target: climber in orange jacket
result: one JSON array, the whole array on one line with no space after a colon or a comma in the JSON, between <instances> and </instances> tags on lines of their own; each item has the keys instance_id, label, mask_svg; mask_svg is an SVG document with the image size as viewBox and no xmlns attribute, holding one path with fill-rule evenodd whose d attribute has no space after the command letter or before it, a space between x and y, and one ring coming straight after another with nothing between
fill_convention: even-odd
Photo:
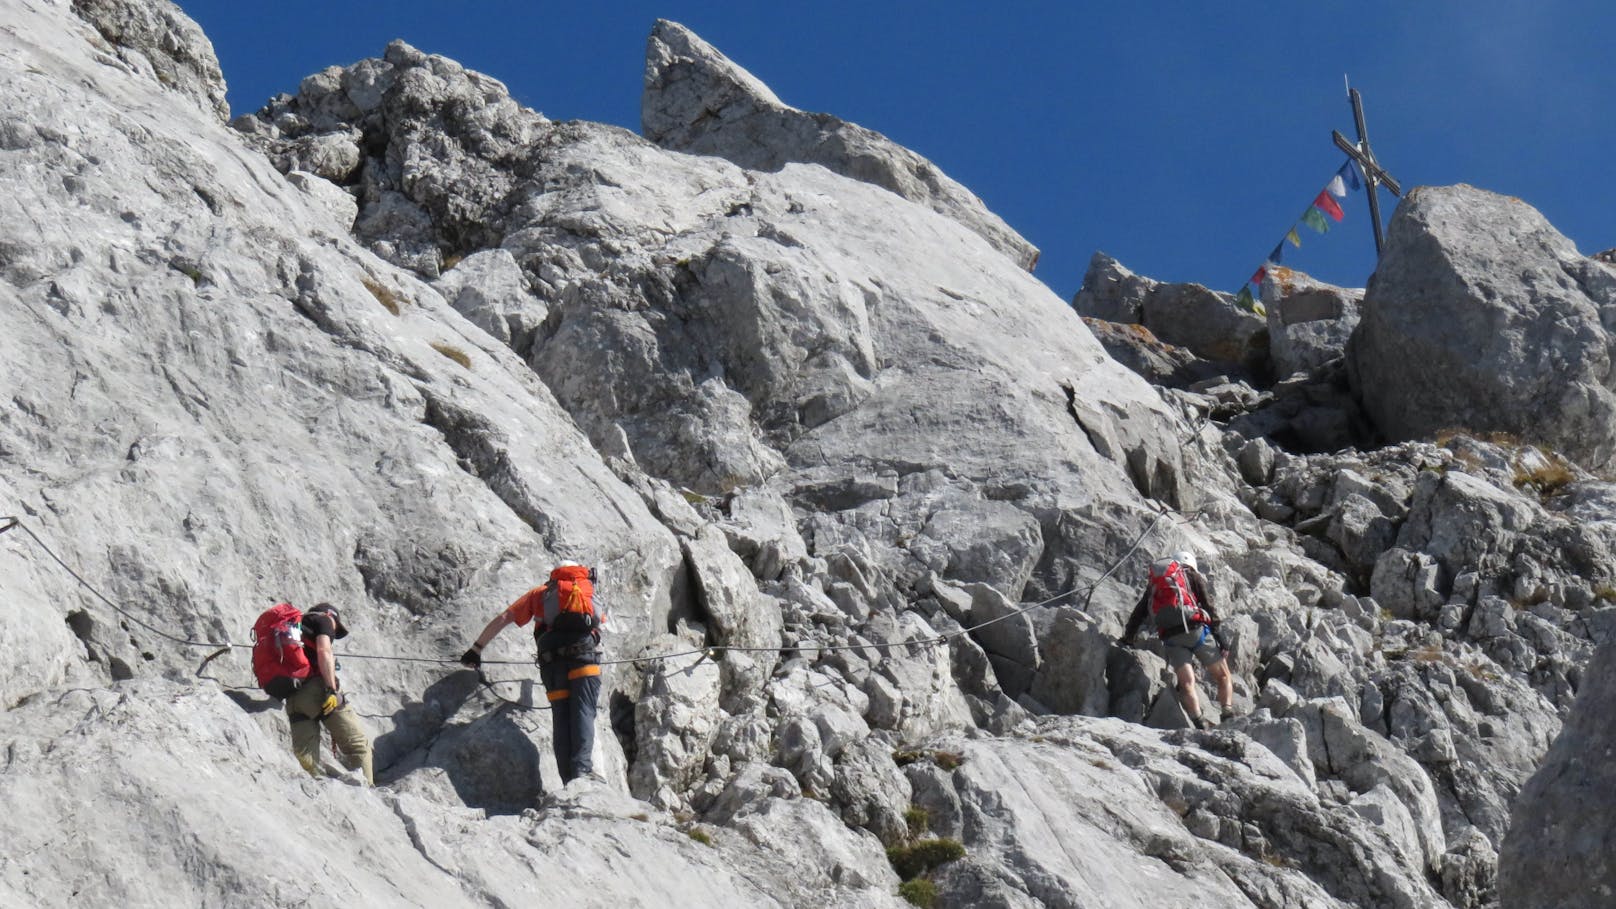
<instances>
[{"instance_id":1,"label":"climber in orange jacket","mask_svg":"<svg viewBox=\"0 0 1616 909\"><path fill-rule=\"evenodd\" d=\"M594 570L570 561L560 563L550 574L545 584L532 588L493 618L460 660L468 668L480 667L485 646L509 625L525 626L534 621L541 677L551 706L554 754L563 784L592 773L594 730L600 686L600 630L605 618L594 603Z\"/></svg>"}]
</instances>

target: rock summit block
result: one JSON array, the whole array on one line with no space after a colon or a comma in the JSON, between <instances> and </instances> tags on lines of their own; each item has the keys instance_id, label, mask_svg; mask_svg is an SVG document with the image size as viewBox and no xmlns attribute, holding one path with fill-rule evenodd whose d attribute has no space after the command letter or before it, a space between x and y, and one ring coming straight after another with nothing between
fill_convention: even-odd
<instances>
[{"instance_id":1,"label":"rock summit block","mask_svg":"<svg viewBox=\"0 0 1616 909\"><path fill-rule=\"evenodd\" d=\"M1594 469L1616 461L1616 376L1612 376L1610 318L1616 318L1616 269L1580 254L1573 244L1526 202L1465 185L1417 188L1406 197L1391 220L1386 251L1367 291L1360 323L1349 354L1364 407L1383 433L1394 440L1428 437L1444 429L1510 433L1554 448Z\"/></svg>"}]
</instances>

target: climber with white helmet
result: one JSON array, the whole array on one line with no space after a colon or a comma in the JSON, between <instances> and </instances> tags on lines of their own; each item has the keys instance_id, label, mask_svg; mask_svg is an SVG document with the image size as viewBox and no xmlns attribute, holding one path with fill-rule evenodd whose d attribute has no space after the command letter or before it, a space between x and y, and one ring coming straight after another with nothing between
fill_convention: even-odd
<instances>
[{"instance_id":1,"label":"climber with white helmet","mask_svg":"<svg viewBox=\"0 0 1616 909\"><path fill-rule=\"evenodd\" d=\"M1148 582L1129 619L1119 643L1130 647L1148 613L1164 645L1166 656L1175 673L1180 702L1197 729L1206 729L1211 725L1202 714L1193 663L1198 660L1205 667L1217 685L1221 714L1226 717L1233 713L1233 682L1227 667L1228 645L1222 633L1206 579L1198 570L1194 553L1181 551L1151 563Z\"/></svg>"},{"instance_id":2,"label":"climber with white helmet","mask_svg":"<svg viewBox=\"0 0 1616 909\"><path fill-rule=\"evenodd\" d=\"M511 623L522 627L534 621L541 679L546 689L552 715L553 749L563 785L578 777L591 775L595 720L600 689L600 629L605 620L594 601L595 570L571 561L562 561L551 571L547 582L528 591L492 619L459 661L471 669L481 667L483 648Z\"/></svg>"}]
</instances>

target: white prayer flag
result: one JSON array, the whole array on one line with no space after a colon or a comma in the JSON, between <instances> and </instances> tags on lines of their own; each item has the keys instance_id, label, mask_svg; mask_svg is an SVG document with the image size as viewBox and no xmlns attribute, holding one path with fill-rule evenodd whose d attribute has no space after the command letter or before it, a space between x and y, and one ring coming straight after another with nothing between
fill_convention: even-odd
<instances>
[{"instance_id":1,"label":"white prayer flag","mask_svg":"<svg viewBox=\"0 0 1616 909\"><path fill-rule=\"evenodd\" d=\"M1327 187L1328 191L1335 196L1344 198L1347 193L1342 177L1338 174L1332 178Z\"/></svg>"}]
</instances>

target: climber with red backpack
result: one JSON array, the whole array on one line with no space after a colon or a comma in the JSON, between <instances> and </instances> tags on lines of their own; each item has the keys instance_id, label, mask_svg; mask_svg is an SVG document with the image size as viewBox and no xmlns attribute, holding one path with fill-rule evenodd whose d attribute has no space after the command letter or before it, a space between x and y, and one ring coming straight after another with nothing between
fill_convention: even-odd
<instances>
[{"instance_id":1,"label":"climber with red backpack","mask_svg":"<svg viewBox=\"0 0 1616 909\"><path fill-rule=\"evenodd\" d=\"M483 648L506 627L534 622L541 679L546 689L552 715L553 749L563 785L579 777L591 775L594 729L600 686L600 628L605 622L594 601L595 570L566 560L553 569L545 583L526 592L487 624L471 647L461 656L461 663L470 668L480 668Z\"/></svg>"},{"instance_id":2,"label":"climber with red backpack","mask_svg":"<svg viewBox=\"0 0 1616 909\"><path fill-rule=\"evenodd\" d=\"M283 700L290 725L293 753L308 773L318 776L322 725L331 732L333 743L347 769L361 769L366 783L374 785L373 762L370 741L355 711L349 706L338 679L332 641L349 635L334 605L321 602L305 613L289 603L280 603L260 615L253 628L253 667L260 686L273 697Z\"/></svg>"},{"instance_id":3,"label":"climber with red backpack","mask_svg":"<svg viewBox=\"0 0 1616 909\"><path fill-rule=\"evenodd\" d=\"M1166 656L1175 673L1181 704L1197 729L1206 729L1211 725L1202 714L1193 663L1198 660L1215 680L1222 716L1227 717L1233 714L1233 682L1227 666L1228 645L1222 633L1206 579L1198 570L1194 554L1182 551L1152 563L1148 582L1129 619L1119 643L1130 647L1146 616L1150 617L1165 648Z\"/></svg>"}]
</instances>

